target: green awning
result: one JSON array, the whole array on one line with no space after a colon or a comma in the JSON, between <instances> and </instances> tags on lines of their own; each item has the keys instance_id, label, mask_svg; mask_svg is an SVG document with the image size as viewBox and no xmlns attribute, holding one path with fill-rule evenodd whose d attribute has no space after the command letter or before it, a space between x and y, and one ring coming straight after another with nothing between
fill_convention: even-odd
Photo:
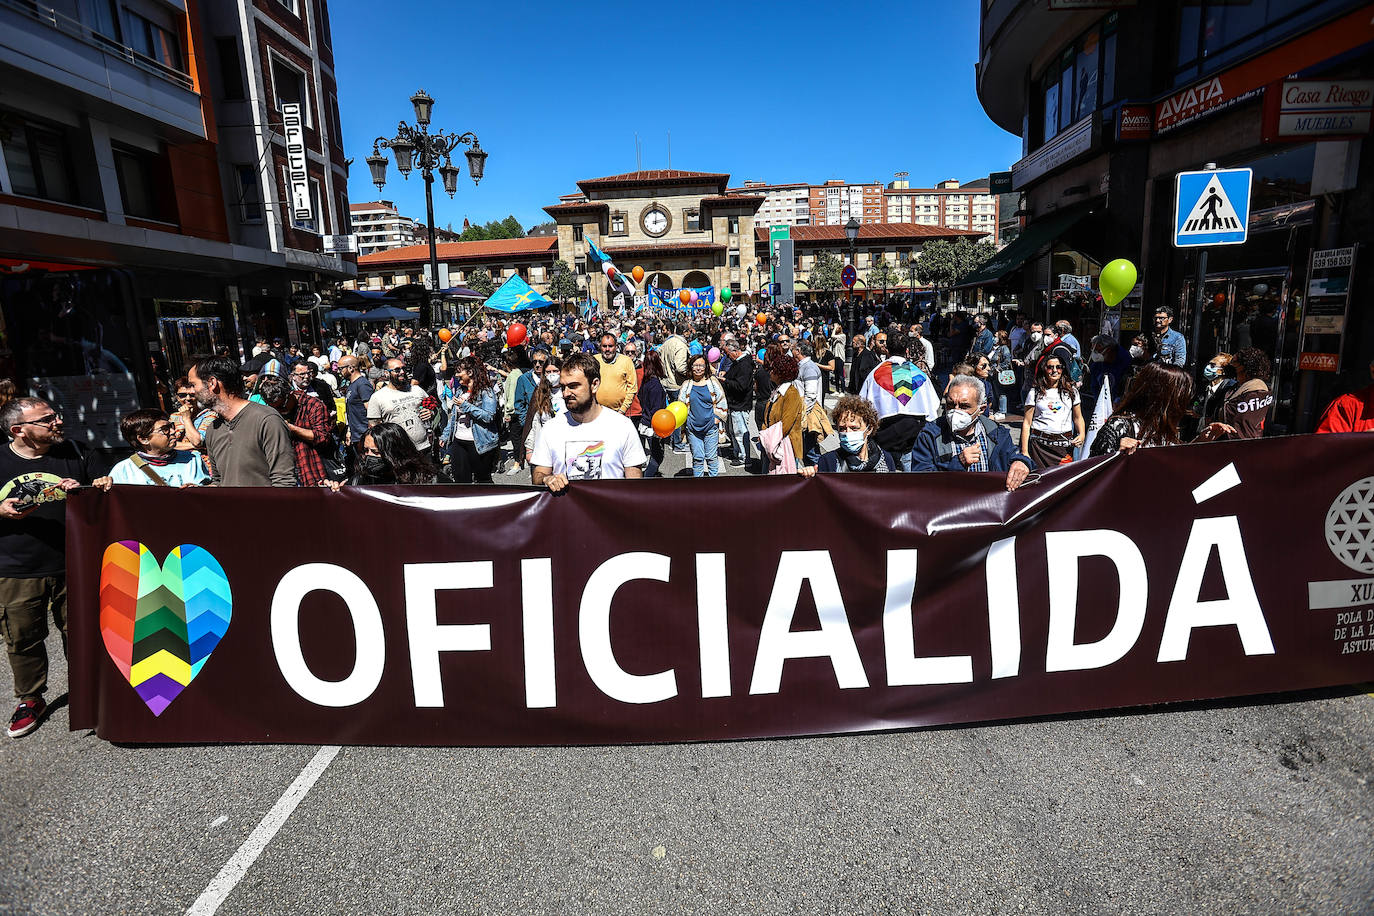
<instances>
[{"instance_id":1,"label":"green awning","mask_svg":"<svg viewBox=\"0 0 1374 916\"><path fill-rule=\"evenodd\" d=\"M1018 237L953 288L958 289L981 286L993 283L1038 255L1043 249L1057 241L1061 235L1092 211L1081 209L1044 218L1028 225Z\"/></svg>"}]
</instances>

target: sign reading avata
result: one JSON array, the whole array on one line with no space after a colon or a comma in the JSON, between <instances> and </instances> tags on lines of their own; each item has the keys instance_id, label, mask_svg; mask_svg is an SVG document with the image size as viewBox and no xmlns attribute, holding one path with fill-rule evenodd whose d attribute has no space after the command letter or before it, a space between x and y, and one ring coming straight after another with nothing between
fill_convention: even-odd
<instances>
[{"instance_id":1,"label":"sign reading avata","mask_svg":"<svg viewBox=\"0 0 1374 916\"><path fill-rule=\"evenodd\" d=\"M610 481L574 486L561 496L534 489L453 487L275 491L116 487L111 494L79 491L68 500L69 599L71 603L71 726L120 742L282 742L404 744L567 744L724 739L857 731L1020 717L1358 683L1374 679L1374 528L1367 442L1353 434L1166 448L1069 465L1008 495L997 474L827 475L812 479ZM340 531L364 517L377 539L295 539L264 550L263 517L310 517L321 531ZM638 527L627 518L692 518L717 503L750 525ZM1295 474L1294 452L1320 475Z\"/></svg>"}]
</instances>

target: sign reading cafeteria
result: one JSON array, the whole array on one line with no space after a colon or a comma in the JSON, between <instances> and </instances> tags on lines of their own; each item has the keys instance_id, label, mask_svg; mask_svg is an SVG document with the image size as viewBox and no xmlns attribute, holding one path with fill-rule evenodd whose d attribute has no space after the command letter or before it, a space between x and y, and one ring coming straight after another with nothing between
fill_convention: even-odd
<instances>
[{"instance_id":1,"label":"sign reading cafeteria","mask_svg":"<svg viewBox=\"0 0 1374 916\"><path fill-rule=\"evenodd\" d=\"M1292 440L1260 440L1119 454L1057 469L1009 494L998 475L826 475L812 479L700 480L690 491L667 479L576 485L558 496L539 489L449 487L274 491L117 487L109 493L78 491L67 501L73 727L119 742L263 742L503 745L691 741L859 731L1013 718L1358 683L1374 679L1374 486L1366 443L1354 435L1306 440L1305 458L1321 475L1293 475ZM333 528L367 517L370 531L404 536L403 554L355 541L264 552L258 533L266 516L311 518ZM769 521L770 539L734 526L700 526L689 539L623 524L631 510L680 518L727 497L743 517Z\"/></svg>"}]
</instances>

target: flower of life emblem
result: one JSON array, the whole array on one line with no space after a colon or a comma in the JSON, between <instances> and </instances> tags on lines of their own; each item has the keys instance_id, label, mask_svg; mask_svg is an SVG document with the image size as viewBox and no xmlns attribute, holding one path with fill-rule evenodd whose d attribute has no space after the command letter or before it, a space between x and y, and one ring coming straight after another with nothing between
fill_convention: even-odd
<instances>
[{"instance_id":1,"label":"flower of life emblem","mask_svg":"<svg viewBox=\"0 0 1374 916\"><path fill-rule=\"evenodd\" d=\"M1330 551L1346 566L1363 573L1374 573L1374 477L1367 477L1352 484L1339 494L1329 508L1325 521L1325 537Z\"/></svg>"}]
</instances>

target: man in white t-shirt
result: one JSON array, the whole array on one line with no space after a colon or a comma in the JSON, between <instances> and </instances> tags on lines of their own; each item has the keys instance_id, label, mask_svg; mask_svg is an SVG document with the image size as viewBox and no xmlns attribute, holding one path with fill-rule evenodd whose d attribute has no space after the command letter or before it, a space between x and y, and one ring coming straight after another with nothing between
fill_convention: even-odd
<instances>
[{"instance_id":1,"label":"man in white t-shirt","mask_svg":"<svg viewBox=\"0 0 1374 916\"><path fill-rule=\"evenodd\" d=\"M600 383L599 362L589 354L576 354L563 361L560 377L562 395L566 409L545 424L531 459L533 485L546 485L554 494L566 488L571 480L641 478L647 459L634 423L625 416L598 403L596 393Z\"/></svg>"},{"instance_id":2,"label":"man in white t-shirt","mask_svg":"<svg viewBox=\"0 0 1374 916\"><path fill-rule=\"evenodd\" d=\"M387 361L389 387L377 388L367 403L367 416L370 426L383 422L395 423L403 428L410 437L418 450L425 453L430 447L428 432L433 413L421 404L426 392L412 382L409 371L401 359L392 359Z\"/></svg>"}]
</instances>

